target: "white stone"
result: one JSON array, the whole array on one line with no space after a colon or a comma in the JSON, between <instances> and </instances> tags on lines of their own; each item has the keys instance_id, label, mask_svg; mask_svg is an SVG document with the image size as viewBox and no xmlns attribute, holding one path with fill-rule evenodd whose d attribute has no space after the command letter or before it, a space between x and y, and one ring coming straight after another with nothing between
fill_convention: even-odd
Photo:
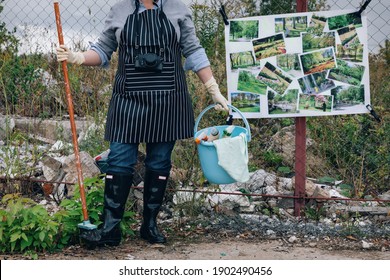
<instances>
[{"instance_id":1,"label":"white stone","mask_svg":"<svg viewBox=\"0 0 390 280\"><path fill-rule=\"evenodd\" d=\"M275 232L274 231L269 229L269 230L266 231L266 235L275 235Z\"/></svg>"},{"instance_id":2,"label":"white stone","mask_svg":"<svg viewBox=\"0 0 390 280\"><path fill-rule=\"evenodd\" d=\"M367 242L363 240L362 241L362 248L365 249L370 249L372 245L372 243Z\"/></svg>"},{"instance_id":3,"label":"white stone","mask_svg":"<svg viewBox=\"0 0 390 280\"><path fill-rule=\"evenodd\" d=\"M53 152L60 151L64 149L68 149L72 147L72 145L67 143L62 142L64 141L59 140L55 142L52 146L49 151Z\"/></svg>"},{"instance_id":4,"label":"white stone","mask_svg":"<svg viewBox=\"0 0 390 280\"><path fill-rule=\"evenodd\" d=\"M322 222L327 225L328 225L328 226L333 224L333 221L332 220L328 218L324 218Z\"/></svg>"},{"instance_id":5,"label":"white stone","mask_svg":"<svg viewBox=\"0 0 390 280\"><path fill-rule=\"evenodd\" d=\"M337 190L332 189L328 191L330 192L329 193L330 197L341 198L347 198L347 197L340 194Z\"/></svg>"},{"instance_id":6,"label":"white stone","mask_svg":"<svg viewBox=\"0 0 390 280\"><path fill-rule=\"evenodd\" d=\"M276 187L271 186L267 186L264 188L265 194L270 195L277 195L281 194L274 188Z\"/></svg>"},{"instance_id":7,"label":"white stone","mask_svg":"<svg viewBox=\"0 0 390 280\"><path fill-rule=\"evenodd\" d=\"M297 241L297 237L295 236L291 236L288 240L289 243L295 243Z\"/></svg>"},{"instance_id":8,"label":"white stone","mask_svg":"<svg viewBox=\"0 0 390 280\"><path fill-rule=\"evenodd\" d=\"M179 191L181 192L176 192L173 197L173 202L175 205L179 205L184 203L193 201L194 199L197 200L200 196L202 194L198 193L195 193L191 192ZM218 201L214 202L217 203Z\"/></svg>"}]
</instances>

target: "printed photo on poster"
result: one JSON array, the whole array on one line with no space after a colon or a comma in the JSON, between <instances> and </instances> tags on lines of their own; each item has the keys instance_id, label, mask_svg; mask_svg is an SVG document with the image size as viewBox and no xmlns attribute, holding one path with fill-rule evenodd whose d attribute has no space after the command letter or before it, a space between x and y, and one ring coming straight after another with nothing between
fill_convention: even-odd
<instances>
[{"instance_id":1,"label":"printed photo on poster","mask_svg":"<svg viewBox=\"0 0 390 280\"><path fill-rule=\"evenodd\" d=\"M294 77L298 77L302 75L298 54L296 53L294 54L289 54L279 55L275 58L277 58L277 66L288 74Z\"/></svg>"},{"instance_id":2,"label":"printed photo on poster","mask_svg":"<svg viewBox=\"0 0 390 280\"><path fill-rule=\"evenodd\" d=\"M324 72L320 72L309 75L303 77L298 79L298 82L300 86L303 93L304 94L318 94L329 90L335 87L335 83L331 80L327 79L327 71L322 71Z\"/></svg>"},{"instance_id":3,"label":"printed photo on poster","mask_svg":"<svg viewBox=\"0 0 390 280\"><path fill-rule=\"evenodd\" d=\"M326 48L328 49L324 49L317 51L300 55L300 59L304 75L307 75L318 72L321 72L325 70L332 69L336 67L336 60L334 50L334 48Z\"/></svg>"},{"instance_id":4,"label":"printed photo on poster","mask_svg":"<svg viewBox=\"0 0 390 280\"><path fill-rule=\"evenodd\" d=\"M278 114L280 114L297 113L298 101L298 95L299 93L297 89L291 89L293 90L289 90L283 95L281 95L271 90L269 90L267 94L268 98L268 113L273 115Z\"/></svg>"},{"instance_id":5,"label":"printed photo on poster","mask_svg":"<svg viewBox=\"0 0 390 280\"><path fill-rule=\"evenodd\" d=\"M337 59L337 68L332 69L329 71L328 78L337 81L345 83L352 85L359 86L361 83L365 68L364 66L345 61L343 60Z\"/></svg>"},{"instance_id":6,"label":"printed photo on poster","mask_svg":"<svg viewBox=\"0 0 390 280\"><path fill-rule=\"evenodd\" d=\"M238 108L241 112L260 113L260 96L257 94L255 94L247 92L232 92L231 95L231 103L234 107Z\"/></svg>"},{"instance_id":7,"label":"printed photo on poster","mask_svg":"<svg viewBox=\"0 0 390 280\"><path fill-rule=\"evenodd\" d=\"M281 70L277 68L273 65L268 62L267 62L260 72L257 77L260 82L269 87L275 91L279 94L283 94L287 89L288 88L292 81L291 79L284 74Z\"/></svg>"},{"instance_id":8,"label":"printed photo on poster","mask_svg":"<svg viewBox=\"0 0 390 280\"><path fill-rule=\"evenodd\" d=\"M257 94L261 94L265 95L266 94L267 86L256 78L258 77L250 71L242 70L240 70L239 73L237 90L241 91L245 91L251 93Z\"/></svg>"},{"instance_id":9,"label":"printed photo on poster","mask_svg":"<svg viewBox=\"0 0 390 280\"><path fill-rule=\"evenodd\" d=\"M258 29L259 31L259 22L256 20L250 20L246 21L242 20L244 21L231 21L230 24L230 33L229 40L232 42L249 42L253 39L255 38L259 38Z\"/></svg>"},{"instance_id":10,"label":"printed photo on poster","mask_svg":"<svg viewBox=\"0 0 390 280\"><path fill-rule=\"evenodd\" d=\"M360 43L357 32L355 26L351 25L350 26L342 28L338 30L337 31L340 38L341 42L342 45L347 47L354 44L360 44Z\"/></svg>"},{"instance_id":11,"label":"printed photo on poster","mask_svg":"<svg viewBox=\"0 0 390 280\"><path fill-rule=\"evenodd\" d=\"M283 32L286 38L293 37L300 37L300 33L303 32L307 32L308 25L307 24L307 17L305 16L299 16L301 17L296 17L276 18L275 21L275 33Z\"/></svg>"},{"instance_id":12,"label":"printed photo on poster","mask_svg":"<svg viewBox=\"0 0 390 280\"><path fill-rule=\"evenodd\" d=\"M364 107L365 99L365 89L363 84L359 87L347 85L341 85L343 86L338 86L331 90L331 95L333 96L334 100L333 110L342 111L349 111L357 107L361 108Z\"/></svg>"},{"instance_id":13,"label":"printed photo on poster","mask_svg":"<svg viewBox=\"0 0 390 280\"><path fill-rule=\"evenodd\" d=\"M247 51L245 52L232 53L231 52L230 57L231 70L243 69L248 68L254 68L259 67L259 65L255 59L252 52L251 51Z\"/></svg>"},{"instance_id":14,"label":"printed photo on poster","mask_svg":"<svg viewBox=\"0 0 390 280\"><path fill-rule=\"evenodd\" d=\"M335 32L323 32L325 33L318 34L306 33L302 33L302 41L303 51L304 53L329 47L335 47L336 38L335 37Z\"/></svg>"},{"instance_id":15,"label":"printed photo on poster","mask_svg":"<svg viewBox=\"0 0 390 280\"><path fill-rule=\"evenodd\" d=\"M301 94L299 98L299 110L300 112L307 111L313 111L318 112L329 113L332 111L333 103L333 96L327 95L303 95Z\"/></svg>"},{"instance_id":16,"label":"printed photo on poster","mask_svg":"<svg viewBox=\"0 0 390 280\"><path fill-rule=\"evenodd\" d=\"M347 47L339 44L338 43L337 48L336 57L343 60L354 62L363 62L363 58L364 46L361 44L354 44Z\"/></svg>"},{"instance_id":17,"label":"printed photo on poster","mask_svg":"<svg viewBox=\"0 0 390 280\"><path fill-rule=\"evenodd\" d=\"M322 16L319 16L315 14L313 14L307 31L313 34L319 34L323 33L324 29L326 25L327 18Z\"/></svg>"},{"instance_id":18,"label":"printed photo on poster","mask_svg":"<svg viewBox=\"0 0 390 280\"><path fill-rule=\"evenodd\" d=\"M362 27L362 23L361 16L358 12L354 12L354 13L345 14L328 18L328 22L329 30L335 30L352 25L356 28Z\"/></svg>"},{"instance_id":19,"label":"printed photo on poster","mask_svg":"<svg viewBox=\"0 0 390 280\"><path fill-rule=\"evenodd\" d=\"M268 37L254 40L252 41L254 53L257 61L258 60L259 60L278 55L286 53L286 48L285 41L284 37L282 33L280 33L273 36Z\"/></svg>"}]
</instances>

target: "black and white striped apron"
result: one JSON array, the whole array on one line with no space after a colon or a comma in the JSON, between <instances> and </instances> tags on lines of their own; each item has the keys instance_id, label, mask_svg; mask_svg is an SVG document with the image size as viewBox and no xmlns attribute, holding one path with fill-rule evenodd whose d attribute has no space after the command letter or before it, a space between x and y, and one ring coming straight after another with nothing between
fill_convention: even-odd
<instances>
[{"instance_id":1,"label":"black and white striped apron","mask_svg":"<svg viewBox=\"0 0 390 280\"><path fill-rule=\"evenodd\" d=\"M188 93L185 74L182 64L182 53L174 27L161 9L151 9L138 13L138 9L129 16L122 31L119 46L119 58L118 69L116 74L113 92L108 111L105 135L105 139L111 142L128 143L148 143L165 142L193 137L194 118L191 99ZM134 65L137 24L140 44L139 52L143 54L152 52L160 55L161 46L164 46L163 57L163 69L161 73L135 71Z\"/></svg>"}]
</instances>

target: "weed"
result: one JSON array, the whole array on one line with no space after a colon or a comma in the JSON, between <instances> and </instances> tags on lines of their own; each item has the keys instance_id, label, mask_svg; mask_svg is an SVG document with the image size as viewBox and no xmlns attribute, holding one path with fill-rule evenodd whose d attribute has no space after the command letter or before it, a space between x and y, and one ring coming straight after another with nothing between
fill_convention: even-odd
<instances>
[{"instance_id":1,"label":"weed","mask_svg":"<svg viewBox=\"0 0 390 280\"><path fill-rule=\"evenodd\" d=\"M324 207L319 207L315 205L310 205L312 206L307 205L304 210L304 216L309 219L312 220L319 221L322 216L323 218L326 214L326 211Z\"/></svg>"}]
</instances>

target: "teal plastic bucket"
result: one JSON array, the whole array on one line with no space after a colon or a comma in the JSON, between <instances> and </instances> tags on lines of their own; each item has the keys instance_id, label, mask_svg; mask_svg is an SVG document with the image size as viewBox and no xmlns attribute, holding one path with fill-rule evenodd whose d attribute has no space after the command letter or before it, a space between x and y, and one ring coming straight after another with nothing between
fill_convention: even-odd
<instances>
[{"instance_id":1,"label":"teal plastic bucket","mask_svg":"<svg viewBox=\"0 0 390 280\"><path fill-rule=\"evenodd\" d=\"M212 142L201 141L197 146L198 154L202 170L205 177L210 183L215 184L230 184L236 182L218 163L218 158L216 149L214 143ZM248 143L251 139L250 126L246 119L240 111L232 105L227 106L238 113L241 117L246 127L236 126L232 133L231 137L235 137L240 135L241 133L245 133ZM204 128L198 131L198 126L201 119L206 112L215 107L215 104L213 104L204 109L199 115L196 120L194 130L194 140L203 132L207 133L210 128ZM222 135L224 129L228 127L228 125L213 126L219 130L220 135Z\"/></svg>"}]
</instances>

